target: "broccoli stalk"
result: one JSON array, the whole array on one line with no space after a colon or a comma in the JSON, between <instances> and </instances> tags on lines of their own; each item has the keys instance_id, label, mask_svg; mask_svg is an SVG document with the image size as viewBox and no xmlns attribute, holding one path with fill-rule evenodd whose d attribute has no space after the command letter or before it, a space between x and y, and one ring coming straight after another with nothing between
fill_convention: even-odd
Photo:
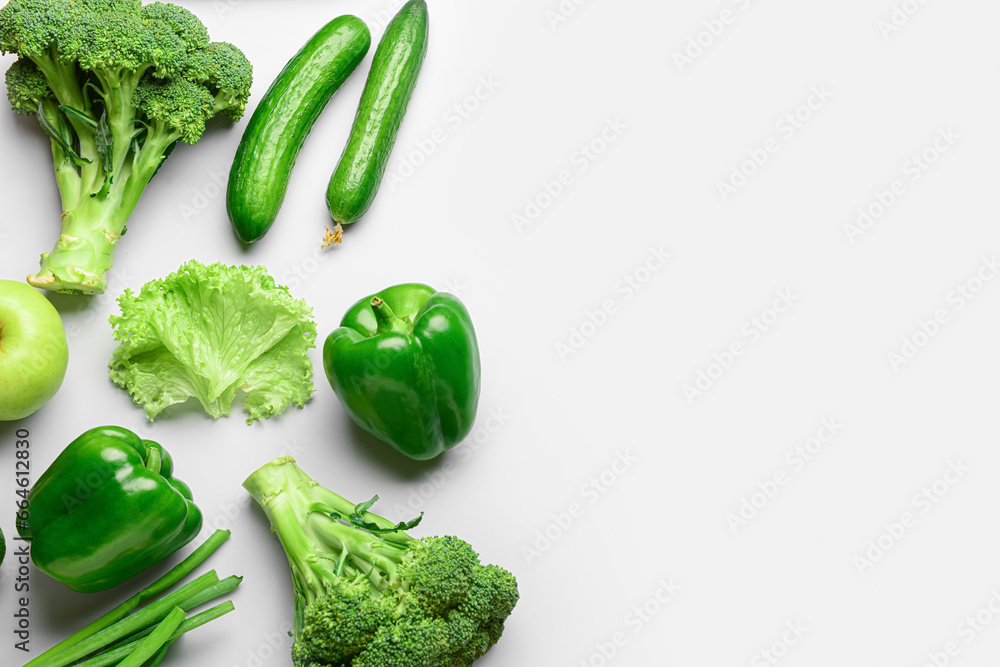
<instances>
[{"instance_id":1,"label":"broccoli stalk","mask_svg":"<svg viewBox=\"0 0 1000 667\"><path fill-rule=\"evenodd\" d=\"M41 127L50 139L62 209L62 232L52 251L42 254L40 272L28 277L29 284L56 292L103 294L117 244L146 187L179 140L192 145L202 137L207 119L220 113L235 121L242 117L252 81L252 67L242 52L228 42L210 42L206 27L190 12L178 6L158 2L144 6L140 0L12 0L0 10L0 52L19 54L6 76L8 97L15 112L38 116Z\"/></svg>"},{"instance_id":2,"label":"broccoli stalk","mask_svg":"<svg viewBox=\"0 0 1000 667\"><path fill-rule=\"evenodd\" d=\"M296 667L410 667L418 665L468 667L500 639L506 620L519 598L514 575L494 565L480 565L478 554L464 541L453 536L416 539L404 532L416 526L421 519L395 524L369 511L378 497L356 505L316 483L289 456L272 461L251 475L243 484L265 512L284 549L290 565L295 596L293 662Z\"/></svg>"}]
</instances>

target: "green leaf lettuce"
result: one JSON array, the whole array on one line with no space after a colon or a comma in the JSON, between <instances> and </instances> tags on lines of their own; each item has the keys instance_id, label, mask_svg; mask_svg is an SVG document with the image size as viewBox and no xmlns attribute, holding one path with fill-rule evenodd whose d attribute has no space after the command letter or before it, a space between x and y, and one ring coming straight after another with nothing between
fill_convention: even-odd
<instances>
[{"instance_id":1,"label":"green leaf lettuce","mask_svg":"<svg viewBox=\"0 0 1000 667\"><path fill-rule=\"evenodd\" d=\"M242 405L249 415L247 423L281 413L290 403L303 407L313 392L313 366L306 352L315 346L317 332L311 309L304 300L293 298L286 287L276 284L264 267L230 266L219 263L206 266L192 259L168 277L145 284L138 295L127 289L118 299L122 315L109 318L119 345L109 363L111 379L129 392L135 402L143 406L150 421L168 407L195 396L214 419L229 414L239 389L246 394Z\"/></svg>"}]
</instances>

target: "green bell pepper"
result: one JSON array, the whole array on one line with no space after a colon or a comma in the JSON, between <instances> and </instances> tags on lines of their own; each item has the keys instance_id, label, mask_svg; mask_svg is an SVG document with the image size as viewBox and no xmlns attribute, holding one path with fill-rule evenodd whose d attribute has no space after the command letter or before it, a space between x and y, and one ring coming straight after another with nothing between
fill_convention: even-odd
<instances>
[{"instance_id":1,"label":"green bell pepper","mask_svg":"<svg viewBox=\"0 0 1000 667\"><path fill-rule=\"evenodd\" d=\"M478 405L481 372L477 339L468 311L457 297L421 284L403 284L388 288L358 302L347 311L340 325L326 338L323 354L325 372L332 388L356 423L362 428L408 457L419 460L431 459L462 441L473 427Z\"/></svg>"},{"instance_id":2,"label":"green bell pepper","mask_svg":"<svg viewBox=\"0 0 1000 667\"><path fill-rule=\"evenodd\" d=\"M22 538L30 540L32 561L40 570L79 592L94 592L109 589L156 564L192 540L202 529L202 514L193 502L190 490L183 482L172 478L173 464L171 457L158 443L143 439L129 430L112 425L90 429L70 443L35 483L28 495L27 512L20 513L17 528Z\"/></svg>"}]
</instances>

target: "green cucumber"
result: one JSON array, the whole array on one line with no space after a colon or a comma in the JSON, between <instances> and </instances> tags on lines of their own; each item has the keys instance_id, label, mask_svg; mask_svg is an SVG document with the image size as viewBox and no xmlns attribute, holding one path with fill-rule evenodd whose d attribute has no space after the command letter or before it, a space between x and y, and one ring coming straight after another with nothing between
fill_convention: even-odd
<instances>
[{"instance_id":1,"label":"green cucumber","mask_svg":"<svg viewBox=\"0 0 1000 667\"><path fill-rule=\"evenodd\" d=\"M334 232L325 239L327 244L339 242L342 226L355 222L369 209L379 189L398 130L415 86L427 47L428 33L428 10L425 0L412 0L405 4L390 22L376 50L349 139L339 163L330 180L327 191L327 206L336 225Z\"/></svg>"},{"instance_id":2,"label":"green cucumber","mask_svg":"<svg viewBox=\"0 0 1000 667\"><path fill-rule=\"evenodd\" d=\"M295 160L314 123L333 95L366 56L371 42L370 32L364 22L355 16L345 15L334 19L320 29L284 67L267 91L248 122L229 175L226 204L230 220L237 237L245 243L252 243L263 237L273 223L283 202Z\"/></svg>"}]
</instances>

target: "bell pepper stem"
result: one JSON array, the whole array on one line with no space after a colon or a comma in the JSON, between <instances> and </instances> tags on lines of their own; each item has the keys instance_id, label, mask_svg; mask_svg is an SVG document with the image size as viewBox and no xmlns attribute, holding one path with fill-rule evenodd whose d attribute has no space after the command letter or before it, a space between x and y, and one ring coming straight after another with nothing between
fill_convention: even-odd
<instances>
[{"instance_id":1,"label":"bell pepper stem","mask_svg":"<svg viewBox=\"0 0 1000 667\"><path fill-rule=\"evenodd\" d=\"M159 474L161 466L162 459L160 450L156 447L147 447L147 456L145 466L147 470L156 474Z\"/></svg>"},{"instance_id":2,"label":"bell pepper stem","mask_svg":"<svg viewBox=\"0 0 1000 667\"><path fill-rule=\"evenodd\" d=\"M371 300L370 304L375 315L378 324L377 333L382 334L392 331L406 333L410 328L408 323L404 320L397 317L386 302L378 296L374 296Z\"/></svg>"}]
</instances>

